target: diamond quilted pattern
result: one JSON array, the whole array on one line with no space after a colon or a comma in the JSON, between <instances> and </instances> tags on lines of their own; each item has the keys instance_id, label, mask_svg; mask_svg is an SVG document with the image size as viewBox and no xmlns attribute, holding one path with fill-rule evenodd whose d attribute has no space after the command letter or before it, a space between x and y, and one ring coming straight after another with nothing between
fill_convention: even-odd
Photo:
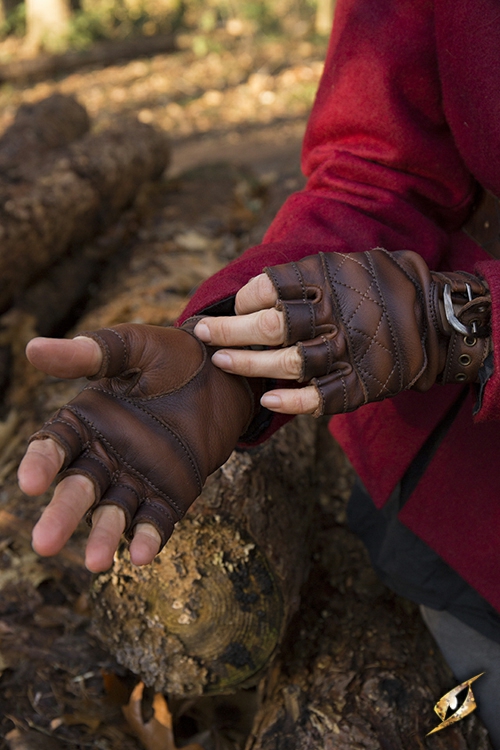
<instances>
[{"instance_id":1,"label":"diamond quilted pattern","mask_svg":"<svg viewBox=\"0 0 500 750\"><path fill-rule=\"evenodd\" d=\"M351 352L359 376L363 381L372 401L401 391L400 379L397 375L394 353L398 348L381 292L374 265L367 254L339 254L329 256L328 263L330 284L332 292L336 298L338 307L345 326Z\"/></svg>"},{"instance_id":2,"label":"diamond quilted pattern","mask_svg":"<svg viewBox=\"0 0 500 750\"><path fill-rule=\"evenodd\" d=\"M298 342L302 361L301 382L310 381L317 389L321 400L316 415L351 411L369 402L380 400L409 388L425 391L438 382L473 382L488 350L490 303L485 287L477 277L462 273L432 273L418 254L409 251L391 252L379 248L365 253L319 253L292 264L285 264L268 269L268 274L281 297L276 306L284 312L286 331L285 347ZM472 290L473 299L461 310L463 315L473 316L484 323L472 344L462 341L463 335L447 340L438 322L441 315L438 299L442 299L445 284L449 285L457 297L467 300L466 283ZM471 364L475 363L466 373L464 362Z\"/></svg>"}]
</instances>

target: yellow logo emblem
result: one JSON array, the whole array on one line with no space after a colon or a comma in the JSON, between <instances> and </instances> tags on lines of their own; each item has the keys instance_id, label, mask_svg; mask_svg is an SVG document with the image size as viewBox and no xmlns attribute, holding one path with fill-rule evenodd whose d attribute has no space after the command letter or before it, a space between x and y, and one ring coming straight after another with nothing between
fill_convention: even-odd
<instances>
[{"instance_id":1,"label":"yellow logo emblem","mask_svg":"<svg viewBox=\"0 0 500 750\"><path fill-rule=\"evenodd\" d=\"M471 684L485 673L483 672L464 682L450 691L441 698L433 708L441 720L441 723L425 736L427 736L441 730L450 725L462 719L474 711L477 706L472 690ZM465 698L462 704L458 708L458 695L467 688L468 688ZM448 714L450 710L455 713Z\"/></svg>"}]
</instances>

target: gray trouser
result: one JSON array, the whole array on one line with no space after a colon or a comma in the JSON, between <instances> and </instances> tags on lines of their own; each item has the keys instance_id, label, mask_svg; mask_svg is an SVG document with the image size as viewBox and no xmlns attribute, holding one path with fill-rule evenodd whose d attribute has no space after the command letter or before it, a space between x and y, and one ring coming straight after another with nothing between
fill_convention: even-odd
<instances>
[{"instance_id":1,"label":"gray trouser","mask_svg":"<svg viewBox=\"0 0 500 750\"><path fill-rule=\"evenodd\" d=\"M477 706L477 711L488 731L494 750L500 750L500 644L487 638L445 611L440 611L421 605L420 610L425 623L436 641L459 684L482 672L486 672L472 687Z\"/></svg>"}]
</instances>

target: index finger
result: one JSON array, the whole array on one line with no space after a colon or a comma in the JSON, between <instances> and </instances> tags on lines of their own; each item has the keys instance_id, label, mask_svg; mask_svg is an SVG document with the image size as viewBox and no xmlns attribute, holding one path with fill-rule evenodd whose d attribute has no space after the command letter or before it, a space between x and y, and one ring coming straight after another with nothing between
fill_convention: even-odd
<instances>
[{"instance_id":1,"label":"index finger","mask_svg":"<svg viewBox=\"0 0 500 750\"><path fill-rule=\"evenodd\" d=\"M28 447L26 453L19 466L18 473L18 479L21 490L30 496L39 495L47 490L63 465L65 458L63 448L50 438L34 440Z\"/></svg>"},{"instance_id":2,"label":"index finger","mask_svg":"<svg viewBox=\"0 0 500 750\"><path fill-rule=\"evenodd\" d=\"M204 317L194 328L195 335L203 342L217 346L238 347L257 345L274 347L282 345L285 339L285 322L283 313L274 308L270 308L247 314L227 317Z\"/></svg>"},{"instance_id":3,"label":"index finger","mask_svg":"<svg viewBox=\"0 0 500 750\"><path fill-rule=\"evenodd\" d=\"M278 299L276 291L269 277L264 272L252 279L243 287L237 292L235 300L235 310L237 315L247 314L260 310L273 307Z\"/></svg>"}]
</instances>

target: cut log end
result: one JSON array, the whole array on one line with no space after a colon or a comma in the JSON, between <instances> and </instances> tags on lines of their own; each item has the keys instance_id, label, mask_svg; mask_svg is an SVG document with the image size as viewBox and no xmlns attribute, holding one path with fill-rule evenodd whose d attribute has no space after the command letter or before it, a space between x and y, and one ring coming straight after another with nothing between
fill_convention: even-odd
<instances>
[{"instance_id":1,"label":"cut log end","mask_svg":"<svg viewBox=\"0 0 500 750\"><path fill-rule=\"evenodd\" d=\"M242 537L233 518L187 518L178 528L165 551L158 556L152 566L137 568L131 564L126 549L119 554L113 570L97 579L93 588L94 620L99 636L122 664L141 675L147 685L171 694L192 695L225 691L249 682L265 665L277 645L283 626L283 606L279 586L263 554L251 540ZM179 683L181 661L183 666L183 685Z\"/></svg>"}]
</instances>

